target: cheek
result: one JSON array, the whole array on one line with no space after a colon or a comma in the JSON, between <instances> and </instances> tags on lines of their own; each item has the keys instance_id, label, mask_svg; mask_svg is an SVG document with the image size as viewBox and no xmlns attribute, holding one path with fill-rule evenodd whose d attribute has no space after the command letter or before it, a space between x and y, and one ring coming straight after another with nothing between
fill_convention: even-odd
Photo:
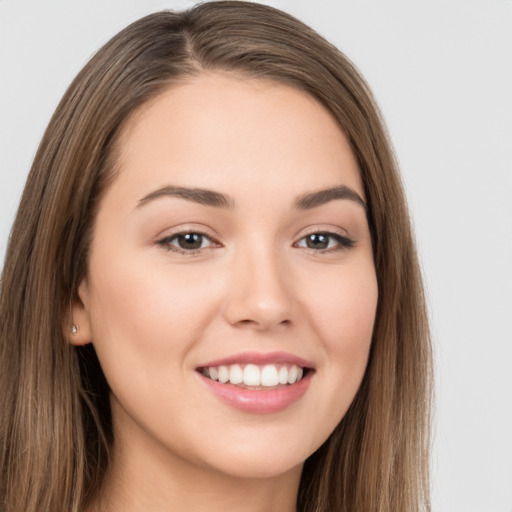
<instances>
[{"instance_id":1,"label":"cheek","mask_svg":"<svg viewBox=\"0 0 512 512\"><path fill-rule=\"evenodd\" d=\"M311 299L312 322L322 343L325 357L325 366L330 369L326 374L327 379L326 388L332 390L324 396L326 410L334 411L336 424L346 411L359 387L366 368L371 344L378 297L378 290L373 261L368 261L365 265L352 266L325 281L322 287L315 287L317 291Z\"/></svg>"},{"instance_id":2,"label":"cheek","mask_svg":"<svg viewBox=\"0 0 512 512\"><path fill-rule=\"evenodd\" d=\"M190 377L188 354L197 344L216 311L215 287L207 280L191 280L191 273L164 265L159 266L142 258L122 258L112 253L112 258L92 261L91 267L97 270L90 278L91 323L94 346L106 378L114 396L131 418L137 418L140 424L151 423L156 425L169 420L177 408L183 407L192 399L186 392ZM162 400L168 400L169 406L162 408Z\"/></svg>"},{"instance_id":3,"label":"cheek","mask_svg":"<svg viewBox=\"0 0 512 512\"><path fill-rule=\"evenodd\" d=\"M378 297L378 290L374 267L372 261L359 266L343 269L336 275L331 275L322 281L316 280L316 286L308 288L313 291L310 295L310 307L314 323L329 352L348 351L357 352L367 350L371 341Z\"/></svg>"},{"instance_id":4,"label":"cheek","mask_svg":"<svg viewBox=\"0 0 512 512\"><path fill-rule=\"evenodd\" d=\"M317 274L313 293L309 293L309 324L313 326L316 338L322 346L323 358L313 384L317 390L314 399L315 415L305 418L303 425L305 429L316 432L317 445L311 445L311 449L315 449L329 436L345 415L359 388L366 369L371 342L378 296L378 291L373 262L369 260L365 265L353 265L323 278ZM317 418L322 418L320 425Z\"/></svg>"},{"instance_id":5,"label":"cheek","mask_svg":"<svg viewBox=\"0 0 512 512\"><path fill-rule=\"evenodd\" d=\"M141 361L152 359L156 364L169 365L169 359L178 360L176 356L183 355L198 338L215 313L213 291L215 287L207 280L196 280L191 282L189 273L166 267L160 267L143 260L139 261L112 258L108 260L103 259L102 271L92 275L90 280L91 314L93 341L98 351L102 351L112 359L119 361L120 354ZM201 307L197 308L200 300Z\"/></svg>"}]
</instances>

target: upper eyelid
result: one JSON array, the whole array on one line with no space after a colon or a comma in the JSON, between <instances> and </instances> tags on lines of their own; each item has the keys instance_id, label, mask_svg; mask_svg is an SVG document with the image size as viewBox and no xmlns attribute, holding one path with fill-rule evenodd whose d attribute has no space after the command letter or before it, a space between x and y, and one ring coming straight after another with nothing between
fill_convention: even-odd
<instances>
[{"instance_id":1,"label":"upper eyelid","mask_svg":"<svg viewBox=\"0 0 512 512\"><path fill-rule=\"evenodd\" d=\"M312 225L314 226L309 226L299 231L295 237L297 241L307 236L317 233L336 235L353 240L353 238L346 229L340 227L330 226L323 227L320 225Z\"/></svg>"},{"instance_id":2,"label":"upper eyelid","mask_svg":"<svg viewBox=\"0 0 512 512\"><path fill-rule=\"evenodd\" d=\"M170 239L182 235L188 234L195 233L199 234L219 243L221 243L218 235L208 228L204 227L197 227L197 228L192 225L186 225L183 227L171 228L163 231L158 235L155 237L156 241L160 241L166 239Z\"/></svg>"}]
</instances>

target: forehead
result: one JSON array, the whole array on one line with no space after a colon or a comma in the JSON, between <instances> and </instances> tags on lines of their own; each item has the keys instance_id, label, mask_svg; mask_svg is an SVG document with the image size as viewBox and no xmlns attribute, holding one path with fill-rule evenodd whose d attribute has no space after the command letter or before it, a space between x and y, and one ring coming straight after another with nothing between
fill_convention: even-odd
<instances>
[{"instance_id":1,"label":"forehead","mask_svg":"<svg viewBox=\"0 0 512 512\"><path fill-rule=\"evenodd\" d=\"M176 185L219 187L229 193L229 189L242 184L248 187L267 183L270 187L296 188L299 194L303 188L322 188L342 183L355 189L363 196L363 188L357 163L346 137L331 114L316 100L299 89L273 81L241 78L219 73L210 73L197 76L170 87L141 107L128 118L118 138L118 167L122 179L137 182L142 188L150 181L163 187L170 180Z\"/></svg>"}]
</instances>

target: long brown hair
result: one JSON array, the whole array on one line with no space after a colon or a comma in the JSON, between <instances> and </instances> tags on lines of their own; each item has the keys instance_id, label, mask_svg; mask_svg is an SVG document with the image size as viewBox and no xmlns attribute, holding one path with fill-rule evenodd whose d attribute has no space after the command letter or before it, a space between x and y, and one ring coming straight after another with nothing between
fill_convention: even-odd
<instances>
[{"instance_id":1,"label":"long brown hair","mask_svg":"<svg viewBox=\"0 0 512 512\"><path fill-rule=\"evenodd\" d=\"M91 344L80 349L67 343L63 331L69 306L76 298L78 285L86 273L91 233L100 197L115 175L116 135L131 112L179 80L209 70L220 70L249 78L263 78L291 85L307 92L330 111L349 140L357 158L367 198L379 292L379 299L370 356L363 382L349 411L324 445L305 462L298 498L298 510L305 512L417 512L430 509L428 476L429 414L431 399L431 350L421 278L406 205L397 167L379 111L364 80L346 57L303 23L274 8L246 2L224 1L201 4L183 13L163 12L152 14L130 25L100 49L71 84L51 120L36 155L16 217L3 269L0 310L0 512L82 511L99 490L109 462L109 450L112 440L108 387Z\"/></svg>"}]
</instances>

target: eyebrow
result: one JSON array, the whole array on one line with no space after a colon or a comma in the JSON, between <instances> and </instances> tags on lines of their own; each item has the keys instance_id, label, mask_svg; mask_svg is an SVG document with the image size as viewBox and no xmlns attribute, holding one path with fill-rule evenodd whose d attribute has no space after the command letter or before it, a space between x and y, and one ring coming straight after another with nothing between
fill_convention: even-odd
<instances>
[{"instance_id":1,"label":"eyebrow","mask_svg":"<svg viewBox=\"0 0 512 512\"><path fill-rule=\"evenodd\" d=\"M367 207L365 202L359 194L354 190L344 185L340 185L340 186L328 188L313 192L304 194L298 197L295 202L295 207L301 210L306 210L315 208L331 201L341 199L354 201L361 206L366 211Z\"/></svg>"},{"instance_id":2,"label":"eyebrow","mask_svg":"<svg viewBox=\"0 0 512 512\"><path fill-rule=\"evenodd\" d=\"M214 191L206 189L171 186L167 186L150 193L139 201L138 207L142 206L155 199L162 197L176 197L209 206L220 208L234 208L234 201L227 195Z\"/></svg>"},{"instance_id":3,"label":"eyebrow","mask_svg":"<svg viewBox=\"0 0 512 512\"><path fill-rule=\"evenodd\" d=\"M137 207L141 207L149 202L162 197L176 197L201 204L214 207L231 209L235 207L235 202L230 196L208 189L171 186L165 186L144 196L139 202ZM294 201L294 208L301 210L309 210L335 200L351 200L362 206L366 212L366 204L360 195L352 189L344 185L340 185L301 195Z\"/></svg>"}]
</instances>

